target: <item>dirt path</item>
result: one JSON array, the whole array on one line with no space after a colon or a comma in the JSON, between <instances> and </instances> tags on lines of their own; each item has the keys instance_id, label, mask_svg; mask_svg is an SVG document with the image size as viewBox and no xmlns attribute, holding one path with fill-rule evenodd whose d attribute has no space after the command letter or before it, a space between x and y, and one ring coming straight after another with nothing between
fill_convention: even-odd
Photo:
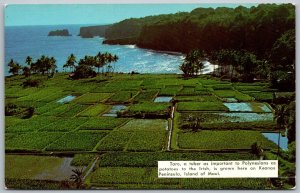
<instances>
[{"instance_id":1,"label":"dirt path","mask_svg":"<svg viewBox=\"0 0 300 193\"><path fill-rule=\"evenodd\" d=\"M169 131L168 144L167 151L171 151L171 144L172 136L173 126L174 116L174 112L175 106L172 106L171 117L170 126Z\"/></svg>"},{"instance_id":2,"label":"dirt path","mask_svg":"<svg viewBox=\"0 0 300 193\"><path fill-rule=\"evenodd\" d=\"M83 180L85 180L87 176L91 173L97 161L98 161L99 157L96 157L96 158L89 169L86 173L84 177L83 176Z\"/></svg>"}]
</instances>

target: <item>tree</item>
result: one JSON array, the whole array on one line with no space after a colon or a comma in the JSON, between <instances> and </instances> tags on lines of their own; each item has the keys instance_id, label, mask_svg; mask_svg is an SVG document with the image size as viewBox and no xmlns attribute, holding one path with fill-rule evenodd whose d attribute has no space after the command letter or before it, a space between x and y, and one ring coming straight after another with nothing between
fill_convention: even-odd
<instances>
[{"instance_id":1,"label":"tree","mask_svg":"<svg viewBox=\"0 0 300 193\"><path fill-rule=\"evenodd\" d=\"M190 52L189 52L185 58L183 63L181 64L180 69L183 73L184 77L190 77L196 75L201 74L201 70L203 69L204 65L203 60L204 62L204 55L203 51L199 50L194 50Z\"/></svg>"},{"instance_id":2,"label":"tree","mask_svg":"<svg viewBox=\"0 0 300 193\"><path fill-rule=\"evenodd\" d=\"M294 30L289 30L283 34L280 38L277 39L273 46L269 56L269 59L271 63L271 83L273 87L281 90L288 91L294 91L295 89L295 30L293 29Z\"/></svg>"},{"instance_id":3,"label":"tree","mask_svg":"<svg viewBox=\"0 0 300 193\"><path fill-rule=\"evenodd\" d=\"M17 63L14 62L12 58L8 64L9 68L9 73L12 73L14 75L18 75L20 70L21 70L22 67Z\"/></svg>"},{"instance_id":4,"label":"tree","mask_svg":"<svg viewBox=\"0 0 300 193\"><path fill-rule=\"evenodd\" d=\"M70 179L73 180L76 185L77 190L78 189L82 188L83 184L83 168L81 169L80 170L76 168L77 169L72 169L73 174L71 175Z\"/></svg>"},{"instance_id":5,"label":"tree","mask_svg":"<svg viewBox=\"0 0 300 193\"><path fill-rule=\"evenodd\" d=\"M75 67L76 61L77 63L75 55L73 53L69 56L68 57L68 58L66 62L63 66L63 68L70 68L71 71L73 71Z\"/></svg>"},{"instance_id":6,"label":"tree","mask_svg":"<svg viewBox=\"0 0 300 193\"><path fill-rule=\"evenodd\" d=\"M100 53L99 51L98 53L95 57L95 63L94 65L97 69L98 67L98 73L100 72L100 68L101 68L105 65L106 61L105 59L105 55Z\"/></svg>"},{"instance_id":7,"label":"tree","mask_svg":"<svg viewBox=\"0 0 300 193\"><path fill-rule=\"evenodd\" d=\"M74 78L78 79L83 78L93 77L96 76L96 73L93 68L95 63L95 57L91 56L85 56L84 59L80 59L80 61L78 63L79 65L75 67L75 69L74 74L75 72Z\"/></svg>"},{"instance_id":8,"label":"tree","mask_svg":"<svg viewBox=\"0 0 300 193\"><path fill-rule=\"evenodd\" d=\"M30 68L26 66L25 66L22 68L23 74L25 77L29 77L31 73Z\"/></svg>"},{"instance_id":9,"label":"tree","mask_svg":"<svg viewBox=\"0 0 300 193\"><path fill-rule=\"evenodd\" d=\"M28 56L27 55L25 63L30 67L31 67L32 63L33 62L32 57Z\"/></svg>"},{"instance_id":10,"label":"tree","mask_svg":"<svg viewBox=\"0 0 300 193\"><path fill-rule=\"evenodd\" d=\"M286 120L285 122L286 116L286 106L284 105L277 105L275 108L275 117L274 117L276 121L276 126L279 131L278 132L278 151L277 156L279 156L280 148L280 143L281 133L282 129L284 132L286 129Z\"/></svg>"}]
</instances>

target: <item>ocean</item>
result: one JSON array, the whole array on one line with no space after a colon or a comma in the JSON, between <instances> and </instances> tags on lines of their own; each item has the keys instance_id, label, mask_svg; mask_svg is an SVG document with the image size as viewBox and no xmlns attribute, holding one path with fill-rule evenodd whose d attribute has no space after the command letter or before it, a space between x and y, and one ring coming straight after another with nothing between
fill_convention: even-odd
<instances>
[{"instance_id":1,"label":"ocean","mask_svg":"<svg viewBox=\"0 0 300 193\"><path fill-rule=\"evenodd\" d=\"M183 61L184 55L177 53L172 53L160 52L152 50L139 48L134 45L110 45L102 44L103 38L99 37L89 38L82 38L78 36L80 27L87 25L59 25L55 26L5 26L5 75L9 75L7 65L11 58L22 66L26 65L25 61L27 56L31 56L35 60L44 55L56 58L57 71L64 71L63 67L68 57L72 52L76 57L77 61L87 55L95 55L99 52L109 52L118 56L119 60L114 64L115 68L115 72L122 72L126 73L134 71L141 73L181 73L179 66ZM72 36L66 37L52 36L48 36L49 31L59 29L68 29ZM211 67L207 61L204 72L207 73L211 71Z\"/></svg>"}]
</instances>

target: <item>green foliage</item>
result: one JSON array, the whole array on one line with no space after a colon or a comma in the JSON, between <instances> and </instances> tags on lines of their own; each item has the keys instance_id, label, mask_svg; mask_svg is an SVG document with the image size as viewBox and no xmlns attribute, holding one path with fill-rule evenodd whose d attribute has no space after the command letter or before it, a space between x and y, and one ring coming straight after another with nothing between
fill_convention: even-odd
<instances>
[{"instance_id":1,"label":"green foliage","mask_svg":"<svg viewBox=\"0 0 300 193\"><path fill-rule=\"evenodd\" d=\"M113 131L106 136L106 137L102 139L97 148L97 150L104 151L123 151L127 145L129 141L133 136L133 132Z\"/></svg>"},{"instance_id":2,"label":"green foliage","mask_svg":"<svg viewBox=\"0 0 300 193\"><path fill-rule=\"evenodd\" d=\"M179 92L179 89L180 91L182 87L177 85L173 85L175 86L167 86L164 88L163 88L159 91L159 95L162 96L173 96Z\"/></svg>"},{"instance_id":3,"label":"green foliage","mask_svg":"<svg viewBox=\"0 0 300 193\"><path fill-rule=\"evenodd\" d=\"M15 137L11 139L6 140L5 143L6 149L11 150L16 150L14 149L21 150L41 150L45 148L48 145L56 140L61 137L62 134L61 133L51 132L28 132L30 133L20 134Z\"/></svg>"},{"instance_id":4,"label":"green foliage","mask_svg":"<svg viewBox=\"0 0 300 193\"><path fill-rule=\"evenodd\" d=\"M56 117L40 116L35 116L31 118L21 122L23 123L21 124L15 124L7 128L6 127L6 132L24 132L35 131L39 129L41 129L46 126L54 123L57 119Z\"/></svg>"},{"instance_id":5,"label":"green foliage","mask_svg":"<svg viewBox=\"0 0 300 193\"><path fill-rule=\"evenodd\" d=\"M133 113L140 112L150 113L157 112L157 113L164 112L168 111L168 109L170 105L169 103L155 103L151 102L149 103L144 102L146 103L141 103L132 105L129 109L129 111Z\"/></svg>"},{"instance_id":6,"label":"green foliage","mask_svg":"<svg viewBox=\"0 0 300 193\"><path fill-rule=\"evenodd\" d=\"M134 132L134 134L127 145L127 150L130 151L161 151L164 145L166 136L166 132L162 130L163 131L140 131Z\"/></svg>"},{"instance_id":7,"label":"green foliage","mask_svg":"<svg viewBox=\"0 0 300 193\"><path fill-rule=\"evenodd\" d=\"M204 62L203 64L204 58L204 54L202 50L193 50L189 52L185 58L184 61L179 68L183 73L185 77L189 77L200 74L202 70L204 67Z\"/></svg>"},{"instance_id":8,"label":"green foliage","mask_svg":"<svg viewBox=\"0 0 300 193\"><path fill-rule=\"evenodd\" d=\"M113 96L108 99L109 102L120 103L130 102L128 101L133 98L137 93L136 91L122 91L115 93Z\"/></svg>"},{"instance_id":9,"label":"green foliage","mask_svg":"<svg viewBox=\"0 0 300 193\"><path fill-rule=\"evenodd\" d=\"M220 102L179 102L177 105L177 110L180 111L228 111L228 108L225 106Z\"/></svg>"},{"instance_id":10,"label":"green foliage","mask_svg":"<svg viewBox=\"0 0 300 193\"><path fill-rule=\"evenodd\" d=\"M24 88L31 87L38 87L42 84L40 80L36 79L28 79L23 82L23 86Z\"/></svg>"},{"instance_id":11,"label":"green foliage","mask_svg":"<svg viewBox=\"0 0 300 193\"><path fill-rule=\"evenodd\" d=\"M105 132L75 132L73 133L68 133L53 143L49 145L46 149L48 151L88 151L93 149L96 145L107 133Z\"/></svg>"},{"instance_id":12,"label":"green foliage","mask_svg":"<svg viewBox=\"0 0 300 193\"><path fill-rule=\"evenodd\" d=\"M215 94L220 97L225 98L235 98L240 101L252 101L253 99L254 98L248 95L237 91L231 90L217 90L213 92L215 93Z\"/></svg>"},{"instance_id":13,"label":"green foliage","mask_svg":"<svg viewBox=\"0 0 300 193\"><path fill-rule=\"evenodd\" d=\"M88 93L86 94L85 94L81 96L74 100L74 102L84 104L91 104L103 101L111 96L111 94L109 93Z\"/></svg>"},{"instance_id":14,"label":"green foliage","mask_svg":"<svg viewBox=\"0 0 300 193\"><path fill-rule=\"evenodd\" d=\"M82 112L78 114L78 116L82 116L89 117L98 116L104 112L108 109L108 106L103 104L96 104L92 106L91 106Z\"/></svg>"},{"instance_id":15,"label":"green foliage","mask_svg":"<svg viewBox=\"0 0 300 193\"><path fill-rule=\"evenodd\" d=\"M123 126L118 129L121 131L160 131L167 130L168 124L169 123L165 120L161 119L134 119L132 120L131 120Z\"/></svg>"},{"instance_id":16,"label":"green foliage","mask_svg":"<svg viewBox=\"0 0 300 193\"><path fill-rule=\"evenodd\" d=\"M134 96L134 102L149 102L153 101L155 97L158 93L158 90L146 90L148 91L143 91L139 93L135 98Z\"/></svg>"},{"instance_id":17,"label":"green foliage","mask_svg":"<svg viewBox=\"0 0 300 193\"><path fill-rule=\"evenodd\" d=\"M55 124L47 125L49 126L44 127L38 131L44 131L61 132L66 132L71 131L75 129L86 122L87 120L88 119L80 118L71 118L67 117L69 118L62 118L55 121Z\"/></svg>"},{"instance_id":18,"label":"green foliage","mask_svg":"<svg viewBox=\"0 0 300 193\"><path fill-rule=\"evenodd\" d=\"M189 152L185 153L159 152L110 152L102 155L100 158L99 167L115 167L119 166L128 167L157 167L157 161L165 160L182 161L187 161L202 160L213 161L213 160L217 161L224 160L254 160L258 158L251 154L243 153L245 154L231 153L219 153L217 154L213 153Z\"/></svg>"},{"instance_id":19,"label":"green foliage","mask_svg":"<svg viewBox=\"0 0 300 193\"><path fill-rule=\"evenodd\" d=\"M203 130L196 133L187 132L189 133L180 133L178 137L178 147L186 149L250 149L252 144L255 142L261 143L262 148L276 148L276 144L272 142L267 140L260 132L256 131L237 130L231 131L211 131Z\"/></svg>"},{"instance_id":20,"label":"green foliage","mask_svg":"<svg viewBox=\"0 0 300 193\"><path fill-rule=\"evenodd\" d=\"M74 158L72 160L71 165L74 166L88 166L93 160L94 162L95 156L95 154L75 154Z\"/></svg>"},{"instance_id":21,"label":"green foliage","mask_svg":"<svg viewBox=\"0 0 300 193\"><path fill-rule=\"evenodd\" d=\"M128 120L129 119L121 118L103 117L94 117L90 119L85 123L86 124L81 125L80 129L83 130L111 130L127 122Z\"/></svg>"},{"instance_id":22,"label":"green foliage","mask_svg":"<svg viewBox=\"0 0 300 193\"><path fill-rule=\"evenodd\" d=\"M147 182L148 180L143 178L147 177L146 176L147 170L146 168L139 168L133 167L129 168L121 167L112 167L108 168L99 168L91 174L91 182L94 183L98 183L103 184L108 183L106 184L132 183L136 184L137 183Z\"/></svg>"}]
</instances>

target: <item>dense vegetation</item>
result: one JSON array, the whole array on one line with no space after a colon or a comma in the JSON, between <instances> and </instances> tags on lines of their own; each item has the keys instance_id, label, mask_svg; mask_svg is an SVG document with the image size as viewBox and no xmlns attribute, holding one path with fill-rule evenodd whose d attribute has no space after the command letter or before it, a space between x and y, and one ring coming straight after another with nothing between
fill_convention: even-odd
<instances>
[{"instance_id":1,"label":"dense vegetation","mask_svg":"<svg viewBox=\"0 0 300 193\"><path fill-rule=\"evenodd\" d=\"M211 62L219 65L218 71L214 72L215 75L229 77L232 81L236 81L240 80L250 82L255 79L269 79L274 88L278 88L282 90L295 91L295 6L291 4L262 4L249 8L241 6L234 8L219 7L215 9L209 8L198 8L189 13L180 13L127 19L113 25L106 30L104 43L115 44L135 44L140 47L158 50L175 51L187 53L184 63L180 67L185 77L189 77L195 75L200 74L203 67L202 61L208 58Z\"/></svg>"}]
</instances>

